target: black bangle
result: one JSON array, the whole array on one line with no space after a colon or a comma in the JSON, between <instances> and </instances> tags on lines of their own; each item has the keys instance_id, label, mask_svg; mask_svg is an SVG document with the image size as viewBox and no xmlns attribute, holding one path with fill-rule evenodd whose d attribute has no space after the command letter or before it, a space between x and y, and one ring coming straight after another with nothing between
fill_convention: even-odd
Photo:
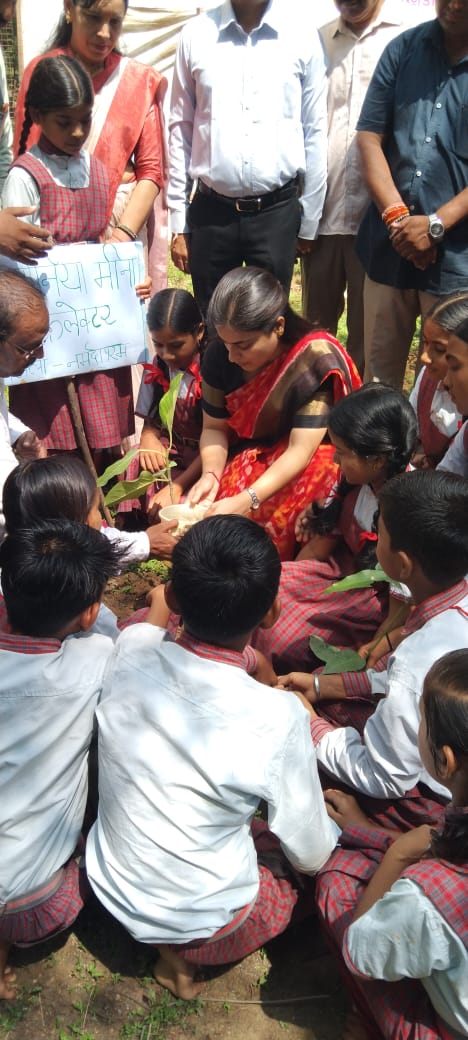
<instances>
[{"instance_id":1,"label":"black bangle","mask_svg":"<svg viewBox=\"0 0 468 1040\"><path fill-rule=\"evenodd\" d=\"M120 223L116 225L116 229L122 230L126 234L127 234L132 241L134 241L139 237L132 229L127 226Z\"/></svg>"},{"instance_id":2,"label":"black bangle","mask_svg":"<svg viewBox=\"0 0 468 1040\"><path fill-rule=\"evenodd\" d=\"M389 648L392 653L393 651L393 647L388 633L386 633L386 637Z\"/></svg>"}]
</instances>

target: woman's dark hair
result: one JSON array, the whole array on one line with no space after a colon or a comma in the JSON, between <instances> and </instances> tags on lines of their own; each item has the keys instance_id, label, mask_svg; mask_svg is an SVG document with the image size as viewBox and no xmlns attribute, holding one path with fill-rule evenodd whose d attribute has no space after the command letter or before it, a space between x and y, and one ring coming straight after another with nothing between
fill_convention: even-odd
<instances>
[{"instance_id":1,"label":"woman's dark hair","mask_svg":"<svg viewBox=\"0 0 468 1040\"><path fill-rule=\"evenodd\" d=\"M208 310L208 324L211 332L216 326L225 325L244 331L272 333L279 318L283 316L285 320L283 339L284 346L291 346L312 331L310 324L292 310L288 303L288 295L281 284L272 273L263 269L248 266L233 269L221 278L212 295Z\"/></svg>"},{"instance_id":2,"label":"woman's dark hair","mask_svg":"<svg viewBox=\"0 0 468 1040\"><path fill-rule=\"evenodd\" d=\"M11 534L16 530L43 520L56 519L68 519L85 524L96 494L96 482L88 468L82 460L72 455L58 455L20 463L8 476L3 488L3 508L7 533Z\"/></svg>"},{"instance_id":3,"label":"woman's dark hair","mask_svg":"<svg viewBox=\"0 0 468 1040\"><path fill-rule=\"evenodd\" d=\"M86 104L92 106L94 99L93 87L90 77L78 60L66 56L46 57L38 62L32 73L25 100L25 114L19 146L19 155L25 151L26 144L33 121L31 110L36 109L42 114Z\"/></svg>"},{"instance_id":4,"label":"woman's dark hair","mask_svg":"<svg viewBox=\"0 0 468 1040\"><path fill-rule=\"evenodd\" d=\"M65 12L60 18L56 28L46 47L46 52L55 48L67 46L70 42L72 34L72 24L66 20ZM91 9L96 5L96 0L71 0L72 7L81 7L85 9ZM128 7L128 0L123 0L126 14ZM115 52L118 49L114 48Z\"/></svg>"},{"instance_id":5,"label":"woman's dark hair","mask_svg":"<svg viewBox=\"0 0 468 1040\"><path fill-rule=\"evenodd\" d=\"M468 346L468 314L467 317L454 329L452 334L463 341ZM468 311L468 300L466 310Z\"/></svg>"},{"instance_id":6,"label":"woman's dark hair","mask_svg":"<svg viewBox=\"0 0 468 1040\"><path fill-rule=\"evenodd\" d=\"M157 331L167 327L181 334L196 334L203 322L199 308L193 296L185 289L167 288L160 291L153 296L149 305L147 315L147 325L151 332Z\"/></svg>"},{"instance_id":7,"label":"woman's dark hair","mask_svg":"<svg viewBox=\"0 0 468 1040\"><path fill-rule=\"evenodd\" d=\"M455 292L436 301L426 314L424 320L428 318L432 320L447 332L457 334L456 329L460 324L468 319L468 288Z\"/></svg>"},{"instance_id":8,"label":"woman's dark hair","mask_svg":"<svg viewBox=\"0 0 468 1040\"><path fill-rule=\"evenodd\" d=\"M368 383L340 400L331 410L328 421L328 429L361 458L379 456L385 459L385 480L405 470L413 453L417 436L417 422L415 412L402 392L392 387L379 383ZM345 498L353 487L342 476L333 499L324 506L316 502L312 503L312 516L308 526L318 534L329 534L336 528ZM375 566L375 542L367 541L356 559L358 568ZM376 533L376 522L372 530Z\"/></svg>"},{"instance_id":9,"label":"woman's dark hair","mask_svg":"<svg viewBox=\"0 0 468 1040\"><path fill-rule=\"evenodd\" d=\"M429 749L433 758L436 774L438 779L442 748L446 745L450 747L458 760L463 760L464 767L468 769L468 649L461 649L447 653L433 664L424 681L422 701ZM453 808L447 812L444 829L441 833L433 830L431 846L434 856L458 863L466 863L468 859L468 813Z\"/></svg>"}]
</instances>

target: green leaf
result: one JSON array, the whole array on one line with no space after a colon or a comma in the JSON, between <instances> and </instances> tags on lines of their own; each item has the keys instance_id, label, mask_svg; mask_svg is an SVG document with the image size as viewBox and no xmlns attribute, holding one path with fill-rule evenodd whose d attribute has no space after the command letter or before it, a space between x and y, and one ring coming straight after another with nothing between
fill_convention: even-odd
<instances>
[{"instance_id":1,"label":"green leaf","mask_svg":"<svg viewBox=\"0 0 468 1040\"><path fill-rule=\"evenodd\" d=\"M102 475L97 478L97 483L98 487L103 487L114 477L119 475L124 472L129 464L138 453L139 449L135 448L128 451L123 458L119 459L114 463L108 466L105 470Z\"/></svg>"},{"instance_id":2,"label":"green leaf","mask_svg":"<svg viewBox=\"0 0 468 1040\"><path fill-rule=\"evenodd\" d=\"M373 569L365 569L347 576L343 579L333 583L324 590L323 594L327 594L361 588L368 588L377 582L382 582L393 583L393 580L387 576L381 567L378 565Z\"/></svg>"},{"instance_id":3,"label":"green leaf","mask_svg":"<svg viewBox=\"0 0 468 1040\"><path fill-rule=\"evenodd\" d=\"M152 485L156 480L161 478L161 474L155 474L148 471L141 471L138 477L133 480L127 481L119 481L115 483L105 496L105 505L112 506L124 501L134 498L138 498L142 496L148 487Z\"/></svg>"},{"instance_id":4,"label":"green leaf","mask_svg":"<svg viewBox=\"0 0 468 1040\"><path fill-rule=\"evenodd\" d=\"M315 636L311 636L309 640L309 645L312 652L318 659L326 663L323 672L325 674L338 674L350 671L359 671L365 669L366 664L366 660L351 648L340 648L328 643L319 637Z\"/></svg>"},{"instance_id":5,"label":"green leaf","mask_svg":"<svg viewBox=\"0 0 468 1040\"><path fill-rule=\"evenodd\" d=\"M161 399L159 405L159 416L164 427L171 434L175 409L180 383L183 376L182 371L172 379L168 389Z\"/></svg>"}]
</instances>

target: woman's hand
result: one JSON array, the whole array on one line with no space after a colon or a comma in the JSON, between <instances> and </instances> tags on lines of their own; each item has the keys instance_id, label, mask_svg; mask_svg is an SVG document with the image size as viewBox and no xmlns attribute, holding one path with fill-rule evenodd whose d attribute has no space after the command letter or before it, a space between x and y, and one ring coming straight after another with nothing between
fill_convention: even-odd
<instances>
[{"instance_id":1,"label":"woman's hand","mask_svg":"<svg viewBox=\"0 0 468 1040\"><path fill-rule=\"evenodd\" d=\"M209 511L209 516L218 515L228 515L233 514L243 516L249 516L252 506L252 501L249 495L242 491L240 494L216 501Z\"/></svg>"},{"instance_id":2,"label":"woman's hand","mask_svg":"<svg viewBox=\"0 0 468 1040\"><path fill-rule=\"evenodd\" d=\"M214 473L204 473L200 478L193 486L188 493L187 498L188 503L194 505L200 503L209 504L215 501L219 486L219 481Z\"/></svg>"},{"instance_id":3,"label":"woman's hand","mask_svg":"<svg viewBox=\"0 0 468 1040\"><path fill-rule=\"evenodd\" d=\"M47 457L47 450L44 444L33 430L28 430L21 434L13 444L13 449L16 456L20 459L26 461L43 458Z\"/></svg>"}]
</instances>

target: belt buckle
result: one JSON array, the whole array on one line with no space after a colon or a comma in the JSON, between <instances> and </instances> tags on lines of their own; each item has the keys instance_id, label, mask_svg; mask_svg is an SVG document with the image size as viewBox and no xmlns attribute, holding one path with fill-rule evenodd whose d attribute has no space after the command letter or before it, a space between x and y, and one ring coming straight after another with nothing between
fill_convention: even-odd
<instances>
[{"instance_id":1,"label":"belt buckle","mask_svg":"<svg viewBox=\"0 0 468 1040\"><path fill-rule=\"evenodd\" d=\"M260 212L262 204L262 200L261 197L246 199L235 199L235 207L236 211L240 213L247 212Z\"/></svg>"}]
</instances>

